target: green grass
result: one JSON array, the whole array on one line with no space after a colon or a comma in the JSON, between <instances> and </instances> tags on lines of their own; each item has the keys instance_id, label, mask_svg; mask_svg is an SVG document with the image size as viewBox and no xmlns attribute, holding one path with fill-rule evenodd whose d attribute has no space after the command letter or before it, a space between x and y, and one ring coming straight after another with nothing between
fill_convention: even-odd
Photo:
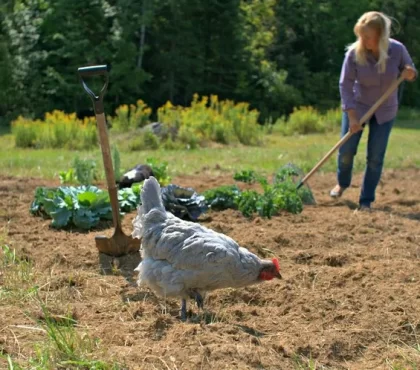
<instances>
[{"instance_id":1,"label":"green grass","mask_svg":"<svg viewBox=\"0 0 420 370\"><path fill-rule=\"evenodd\" d=\"M121 370L125 368L116 363L110 363L97 358L104 354L98 339L91 337L78 327L76 320L72 316L60 317L60 322L52 316L46 303L39 295L39 289L35 284L33 265L17 255L15 250L6 245L0 245L0 276L2 276L2 283L0 287L0 305L12 305L13 308L25 311L28 306L29 302L34 303L42 313L43 319L28 316L34 323L34 328L45 335L43 339L36 342L33 349L33 354L24 361L20 358L16 359L10 353L4 352L0 349L0 366L7 364L7 370L16 370L31 369L35 370L70 369L111 370Z\"/></svg>"},{"instance_id":2,"label":"green grass","mask_svg":"<svg viewBox=\"0 0 420 370\"><path fill-rule=\"evenodd\" d=\"M339 137L337 133L331 133L301 136L284 137L277 133L266 136L266 144L260 147L243 147L209 148L190 150L165 150L130 152L120 145L121 159L121 168L124 169L145 162L146 158L153 157L161 161L167 161L169 170L172 176L183 174L193 174L206 168L216 174L222 169L232 172L237 170L254 169L267 173L271 173L287 162L291 162L297 165L305 172L311 169L334 144L338 141ZM92 158L98 161L99 167L102 170L102 161L99 148L94 151L76 151L56 149L43 149L35 150L15 148L12 134L5 132L0 137L0 174L24 177L57 178L59 171L70 168L75 157L86 158ZM386 168L399 168L418 167L420 163L419 141L420 137L420 121L399 121L392 133L386 159ZM365 132L355 164L355 170L360 172L364 167L367 136ZM323 166L322 171L334 171L336 166L336 156L335 155Z\"/></svg>"}]
</instances>

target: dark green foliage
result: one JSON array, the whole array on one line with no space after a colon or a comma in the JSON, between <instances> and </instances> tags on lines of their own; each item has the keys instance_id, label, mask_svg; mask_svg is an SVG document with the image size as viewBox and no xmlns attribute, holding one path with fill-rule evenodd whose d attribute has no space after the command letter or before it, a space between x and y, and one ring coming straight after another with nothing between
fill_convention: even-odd
<instances>
[{"instance_id":1,"label":"dark green foliage","mask_svg":"<svg viewBox=\"0 0 420 370\"><path fill-rule=\"evenodd\" d=\"M151 167L153 172L154 176L157 180L161 186L165 186L169 184L171 180L171 178L168 173L168 163L166 162L159 162L157 159L153 158L147 158L146 163L148 165Z\"/></svg>"},{"instance_id":2,"label":"dark green foliage","mask_svg":"<svg viewBox=\"0 0 420 370\"><path fill-rule=\"evenodd\" d=\"M253 190L247 190L241 193L238 203L238 209L247 217L249 217L256 213L260 216L266 218L270 218L283 210L284 211L296 214L302 212L303 208L302 201L299 195L297 194L296 189L290 182L287 182L275 185L268 185L264 187L264 191L261 194Z\"/></svg>"},{"instance_id":3,"label":"dark green foliage","mask_svg":"<svg viewBox=\"0 0 420 370\"><path fill-rule=\"evenodd\" d=\"M261 186L263 191L259 192L255 190L247 190L241 191L236 185L230 186L224 186L206 191L204 195L208 204L212 209L221 210L230 208L239 210L244 216L249 217L255 214L265 218L269 218L283 211L289 212L295 214L302 212L304 204L314 204L314 199L311 190L305 186L296 191L297 181L302 175L301 171L292 165L288 164L280 169L274 176L273 184L269 184L268 180L264 177L252 170L236 172L233 179L247 183L253 183L258 182Z\"/></svg>"},{"instance_id":4,"label":"dark green foliage","mask_svg":"<svg viewBox=\"0 0 420 370\"><path fill-rule=\"evenodd\" d=\"M257 174L252 170L242 170L244 171L236 172L234 175L234 180L239 181L246 183L250 183L248 184L255 183L257 180Z\"/></svg>"},{"instance_id":5,"label":"dark green foliage","mask_svg":"<svg viewBox=\"0 0 420 370\"><path fill-rule=\"evenodd\" d=\"M288 164L279 169L274 175L273 180L274 185L280 185L285 183L290 184L290 187L296 188L299 182L303 178L303 174L301 170L289 162ZM311 205L315 204L315 200L311 190L310 190L309 186L305 184L297 192L302 201L306 205Z\"/></svg>"},{"instance_id":6,"label":"dark green foliage","mask_svg":"<svg viewBox=\"0 0 420 370\"><path fill-rule=\"evenodd\" d=\"M117 146L114 145L112 148L112 158L114 173L115 179L120 179L121 177L121 165L120 154L118 149Z\"/></svg>"},{"instance_id":7,"label":"dark green foliage","mask_svg":"<svg viewBox=\"0 0 420 370\"><path fill-rule=\"evenodd\" d=\"M75 183L77 182L77 178L75 174L75 172L73 168L68 169L70 170L64 171L60 171L59 174L60 183L63 184L70 184Z\"/></svg>"},{"instance_id":8,"label":"dark green foliage","mask_svg":"<svg viewBox=\"0 0 420 370\"><path fill-rule=\"evenodd\" d=\"M257 212L257 204L261 197L261 195L255 191L253 190L244 190L236 200L236 205L239 211L241 211L243 215L247 217L251 217L253 214Z\"/></svg>"},{"instance_id":9,"label":"dark green foliage","mask_svg":"<svg viewBox=\"0 0 420 370\"><path fill-rule=\"evenodd\" d=\"M94 186L87 186L71 187L63 186L55 188L38 187L35 192L34 200L31 205L30 210L31 214L52 219L52 226L59 229L61 228L74 226L80 229L88 230L97 226L100 220L112 220L112 212L108 192L100 189ZM118 191L118 197L121 214L133 211L138 207L140 200L140 186L134 184L132 188L122 189Z\"/></svg>"},{"instance_id":10,"label":"dark green foliage","mask_svg":"<svg viewBox=\"0 0 420 370\"><path fill-rule=\"evenodd\" d=\"M61 228L72 225L82 229L90 229L94 227L99 223L100 219L108 220L112 219L112 213L108 193L101 190L93 186L82 186L80 187L68 187L50 188L38 187L35 193L35 197L30 209L31 214L46 217L52 219L52 226L56 228Z\"/></svg>"},{"instance_id":11,"label":"dark green foliage","mask_svg":"<svg viewBox=\"0 0 420 370\"><path fill-rule=\"evenodd\" d=\"M214 210L218 210L218 211L231 208L236 209L238 200L241 194L240 190L235 184L230 186L223 186L205 191L203 194L209 207Z\"/></svg>"},{"instance_id":12,"label":"dark green foliage","mask_svg":"<svg viewBox=\"0 0 420 370\"><path fill-rule=\"evenodd\" d=\"M74 160L73 166L76 178L79 183L83 185L91 185L95 179L97 181L96 161L89 159L81 159L77 157Z\"/></svg>"},{"instance_id":13,"label":"dark green foliage","mask_svg":"<svg viewBox=\"0 0 420 370\"><path fill-rule=\"evenodd\" d=\"M338 80L346 45L354 40L353 26L359 16L366 10L381 10L398 20L400 27L394 27L394 37L405 44L413 57L415 63L419 65L420 45L414 36L420 32L420 3L412 0L395 1L359 0L356 7L354 1L317 1L275 0L257 1L233 0L137 0L42 0L8 1L2 0L0 8L0 119L7 123L21 113L29 117L42 117L44 113L56 109L92 116L92 104L81 87L76 74L77 66L107 63L111 66L111 83L105 98L105 106L108 114L113 113L118 105L135 103L140 97L154 109L170 100L176 104L188 105L194 93L202 95L218 94L219 98L246 101L261 111L262 121L270 116L274 118L290 113L296 105L313 105L320 109L335 108L339 102ZM406 84L402 103L419 107L420 84ZM97 91L102 82L93 77L90 81ZM139 144L156 145L147 138ZM216 135L222 143L225 138L216 130Z\"/></svg>"},{"instance_id":14,"label":"dark green foliage","mask_svg":"<svg viewBox=\"0 0 420 370\"><path fill-rule=\"evenodd\" d=\"M171 183L168 187L162 188L162 198L165 209L173 214L177 217L191 221L197 221L200 215L204 213L208 210L208 207L204 196L198 194L191 188L180 187Z\"/></svg>"},{"instance_id":15,"label":"dark green foliage","mask_svg":"<svg viewBox=\"0 0 420 370\"><path fill-rule=\"evenodd\" d=\"M120 205L120 209L121 213L128 213L137 208L140 203L140 192L142 184L135 184L130 188L123 188L118 191L118 200Z\"/></svg>"}]
</instances>

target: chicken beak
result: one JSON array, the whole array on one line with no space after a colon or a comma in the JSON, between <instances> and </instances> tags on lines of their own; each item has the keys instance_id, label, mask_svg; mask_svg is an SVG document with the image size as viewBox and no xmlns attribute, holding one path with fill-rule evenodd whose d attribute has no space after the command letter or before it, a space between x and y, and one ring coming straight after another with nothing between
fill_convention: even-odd
<instances>
[{"instance_id":1,"label":"chicken beak","mask_svg":"<svg viewBox=\"0 0 420 370\"><path fill-rule=\"evenodd\" d=\"M275 278L282 279L282 274L281 276L280 272L276 272L278 273L274 276L277 277Z\"/></svg>"}]
</instances>

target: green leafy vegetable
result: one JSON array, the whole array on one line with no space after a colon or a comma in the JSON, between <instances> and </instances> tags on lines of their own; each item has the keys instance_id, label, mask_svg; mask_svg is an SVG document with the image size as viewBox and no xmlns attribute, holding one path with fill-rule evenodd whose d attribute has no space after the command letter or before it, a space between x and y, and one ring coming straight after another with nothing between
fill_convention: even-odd
<instances>
[{"instance_id":1,"label":"green leafy vegetable","mask_svg":"<svg viewBox=\"0 0 420 370\"><path fill-rule=\"evenodd\" d=\"M169 184L170 183L172 179L171 178L168 174L168 164L167 162L163 162L161 163L157 160L153 158L147 158L146 163L148 165L151 167L154 174L154 176L160 184L161 186L165 186Z\"/></svg>"},{"instance_id":2,"label":"green leafy vegetable","mask_svg":"<svg viewBox=\"0 0 420 370\"><path fill-rule=\"evenodd\" d=\"M280 183L286 181L291 180L293 181L296 177L303 176L297 168L290 164L288 164L277 171L274 176L274 183Z\"/></svg>"},{"instance_id":3,"label":"green leafy vegetable","mask_svg":"<svg viewBox=\"0 0 420 370\"><path fill-rule=\"evenodd\" d=\"M64 207L57 207L56 211L52 211L48 214L51 216L52 220L52 226L57 228L61 228L67 225L72 215L71 211Z\"/></svg>"},{"instance_id":4,"label":"green leafy vegetable","mask_svg":"<svg viewBox=\"0 0 420 370\"><path fill-rule=\"evenodd\" d=\"M245 217L251 217L254 213L265 218L270 218L282 211L285 211L296 214L302 212L303 208L303 204L313 204L314 199L312 193L308 187L303 187L297 191L296 188L296 178L300 177L301 173L291 165L287 165L278 171L274 176L273 184L270 184L266 178L252 170L237 172L234 176L234 180L244 182L250 184L258 182L262 188L262 193L255 190L247 190L241 191L236 185L230 186L222 186L218 188L209 190L204 193L207 203L213 210L221 210L230 208L239 210Z\"/></svg>"},{"instance_id":5,"label":"green leafy vegetable","mask_svg":"<svg viewBox=\"0 0 420 370\"><path fill-rule=\"evenodd\" d=\"M56 228L61 228L72 225L82 229L88 230L94 227L102 220L112 220L112 209L110 203L108 192L100 189L94 186L89 186L69 187L63 186L56 188L52 188L38 187L35 192L35 198L31 205L30 210L31 214L52 219L52 226ZM118 196L120 207L120 212L123 214L136 209L140 201L140 186L131 188L119 190Z\"/></svg>"},{"instance_id":6,"label":"green leafy vegetable","mask_svg":"<svg viewBox=\"0 0 420 370\"><path fill-rule=\"evenodd\" d=\"M134 209L138 206L140 200L138 195L133 191L133 188L125 188L118 191L118 199L120 206L121 213L122 212L129 212Z\"/></svg>"},{"instance_id":7,"label":"green leafy vegetable","mask_svg":"<svg viewBox=\"0 0 420 370\"><path fill-rule=\"evenodd\" d=\"M236 181L240 181L246 183L255 183L257 180L258 176L255 171L251 170L242 170L244 171L236 172L234 175L234 180Z\"/></svg>"},{"instance_id":8,"label":"green leafy vegetable","mask_svg":"<svg viewBox=\"0 0 420 370\"><path fill-rule=\"evenodd\" d=\"M289 163L276 172L274 176L273 184L289 183L293 184L294 187L296 187L298 182L303 177L303 173L297 167L290 163ZM297 191L297 192L303 203L307 205L311 205L315 204L315 199L310 188L306 184Z\"/></svg>"},{"instance_id":9,"label":"green leafy vegetable","mask_svg":"<svg viewBox=\"0 0 420 370\"><path fill-rule=\"evenodd\" d=\"M96 161L89 159L80 159L76 157L73 162L73 167L66 171L60 171L59 174L60 184L72 184L79 183L83 185L91 185L93 181L98 179L98 176L96 166Z\"/></svg>"},{"instance_id":10,"label":"green leafy vegetable","mask_svg":"<svg viewBox=\"0 0 420 370\"><path fill-rule=\"evenodd\" d=\"M222 210L231 208L236 209L239 196L240 196L240 190L235 184L230 186L223 186L205 191L203 194L206 200L207 205L214 210Z\"/></svg>"},{"instance_id":11,"label":"green leafy vegetable","mask_svg":"<svg viewBox=\"0 0 420 370\"><path fill-rule=\"evenodd\" d=\"M244 171L236 172L234 175L234 180L250 184L256 183L256 182L260 183L263 187L267 185L268 183L267 179L259 174L253 170L242 170Z\"/></svg>"},{"instance_id":12,"label":"green leafy vegetable","mask_svg":"<svg viewBox=\"0 0 420 370\"><path fill-rule=\"evenodd\" d=\"M276 215L282 210L292 213L299 213L303 210L302 202L295 189L288 184L283 183L278 185L271 186L271 185L266 186L263 193L259 193L254 190L247 190L243 191L237 201L238 209L244 216L249 217L256 213L260 216L266 218L270 218L275 215Z\"/></svg>"},{"instance_id":13,"label":"green leafy vegetable","mask_svg":"<svg viewBox=\"0 0 420 370\"><path fill-rule=\"evenodd\" d=\"M257 210L257 203L261 196L260 194L253 190L246 190L240 194L236 201L237 201L237 206L244 216L249 217L251 217Z\"/></svg>"},{"instance_id":14,"label":"green leafy vegetable","mask_svg":"<svg viewBox=\"0 0 420 370\"><path fill-rule=\"evenodd\" d=\"M60 171L59 174L60 183L63 184L67 184L76 183L77 181L76 175L75 174L75 170L72 168L67 171Z\"/></svg>"},{"instance_id":15,"label":"green leafy vegetable","mask_svg":"<svg viewBox=\"0 0 420 370\"><path fill-rule=\"evenodd\" d=\"M121 165L120 154L118 149L116 145L113 145L112 150L112 159L115 177L116 179L120 179L121 175Z\"/></svg>"},{"instance_id":16,"label":"green leafy vegetable","mask_svg":"<svg viewBox=\"0 0 420 370\"><path fill-rule=\"evenodd\" d=\"M72 221L75 226L82 229L87 229L87 230L95 226L99 223L100 219L100 215L87 208L86 209L85 207L74 210L72 214Z\"/></svg>"},{"instance_id":17,"label":"green leafy vegetable","mask_svg":"<svg viewBox=\"0 0 420 370\"><path fill-rule=\"evenodd\" d=\"M73 166L75 170L75 174L77 179L80 184L84 185L88 185L92 184L93 180L97 180L96 163L94 160L86 159L79 159L77 156L74 160Z\"/></svg>"},{"instance_id":18,"label":"green leafy vegetable","mask_svg":"<svg viewBox=\"0 0 420 370\"><path fill-rule=\"evenodd\" d=\"M140 194L143 184L141 183L134 183L131 187L131 188L133 191L133 192L137 197L140 203Z\"/></svg>"}]
</instances>

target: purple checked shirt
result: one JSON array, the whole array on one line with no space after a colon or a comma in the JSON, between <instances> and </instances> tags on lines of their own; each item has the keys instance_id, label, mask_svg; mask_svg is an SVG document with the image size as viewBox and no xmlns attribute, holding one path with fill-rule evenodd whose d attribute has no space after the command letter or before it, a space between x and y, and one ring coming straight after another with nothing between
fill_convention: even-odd
<instances>
[{"instance_id":1,"label":"purple checked shirt","mask_svg":"<svg viewBox=\"0 0 420 370\"><path fill-rule=\"evenodd\" d=\"M386 69L385 73L379 73L376 64L377 62L372 55L368 55L367 61L367 65L357 65L355 59L354 50L351 50L346 53L341 72L340 80L339 84L343 111L355 109L359 120L370 108L385 92L392 83L399 75L406 65L414 66L413 62L405 46L401 43L393 39L390 39ZM396 89L391 95L378 109L375 114L378 124L382 124L395 118L398 110L398 90Z\"/></svg>"}]
</instances>

